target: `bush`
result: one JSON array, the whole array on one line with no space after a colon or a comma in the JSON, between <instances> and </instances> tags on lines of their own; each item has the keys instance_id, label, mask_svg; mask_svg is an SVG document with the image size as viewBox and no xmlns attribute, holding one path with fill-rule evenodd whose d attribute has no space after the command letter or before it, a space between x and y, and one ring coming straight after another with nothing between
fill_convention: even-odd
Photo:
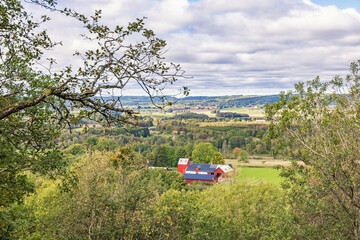
<instances>
[{"instance_id":1,"label":"bush","mask_svg":"<svg viewBox=\"0 0 360 240\"><path fill-rule=\"evenodd\" d=\"M239 161L247 161L248 159L248 152L245 150L241 150L239 153Z\"/></svg>"}]
</instances>

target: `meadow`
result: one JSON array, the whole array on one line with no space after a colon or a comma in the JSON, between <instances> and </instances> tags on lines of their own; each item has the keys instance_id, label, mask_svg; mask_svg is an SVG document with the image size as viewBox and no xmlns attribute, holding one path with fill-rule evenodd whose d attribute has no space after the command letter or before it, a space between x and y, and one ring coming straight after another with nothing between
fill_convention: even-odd
<instances>
[{"instance_id":1,"label":"meadow","mask_svg":"<svg viewBox=\"0 0 360 240\"><path fill-rule=\"evenodd\" d=\"M280 170L278 170L273 168L269 168L249 167L241 167L237 169L237 174L238 178L242 181L247 180L245 179L252 181L250 182L255 182L264 181L278 185L280 185L282 178L279 176Z\"/></svg>"}]
</instances>

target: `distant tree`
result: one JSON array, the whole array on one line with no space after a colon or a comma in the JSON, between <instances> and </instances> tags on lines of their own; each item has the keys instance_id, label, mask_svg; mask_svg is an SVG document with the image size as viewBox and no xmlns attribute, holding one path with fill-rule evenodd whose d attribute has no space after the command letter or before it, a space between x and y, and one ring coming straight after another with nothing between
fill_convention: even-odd
<instances>
[{"instance_id":1,"label":"distant tree","mask_svg":"<svg viewBox=\"0 0 360 240\"><path fill-rule=\"evenodd\" d=\"M183 174L179 173L176 171L169 171L169 172L165 169L151 169L150 174L149 185L154 187L160 195L170 189L178 190L179 191L188 189L188 186L184 178Z\"/></svg>"},{"instance_id":2,"label":"distant tree","mask_svg":"<svg viewBox=\"0 0 360 240\"><path fill-rule=\"evenodd\" d=\"M81 144L72 144L74 145L70 145L67 149L66 148L64 152L71 153L69 154L76 155L85 153L85 147Z\"/></svg>"},{"instance_id":3,"label":"distant tree","mask_svg":"<svg viewBox=\"0 0 360 240\"><path fill-rule=\"evenodd\" d=\"M229 142L230 144L232 149L236 147L237 147L241 148L245 146L246 142L246 138L243 136L232 136L231 138L230 136Z\"/></svg>"},{"instance_id":4,"label":"distant tree","mask_svg":"<svg viewBox=\"0 0 360 240\"><path fill-rule=\"evenodd\" d=\"M185 157L190 158L194 149L194 145L192 143L188 143L185 147L186 153Z\"/></svg>"},{"instance_id":5,"label":"distant tree","mask_svg":"<svg viewBox=\"0 0 360 240\"><path fill-rule=\"evenodd\" d=\"M184 147L180 147L176 150L175 155L175 159L178 160L180 158L185 158L186 156L186 151Z\"/></svg>"},{"instance_id":6,"label":"distant tree","mask_svg":"<svg viewBox=\"0 0 360 240\"><path fill-rule=\"evenodd\" d=\"M220 110L214 109L215 110L212 110L209 112L213 114L220 113Z\"/></svg>"},{"instance_id":7,"label":"distant tree","mask_svg":"<svg viewBox=\"0 0 360 240\"><path fill-rule=\"evenodd\" d=\"M245 150L241 150L239 153L239 161L244 161L248 160L248 152Z\"/></svg>"},{"instance_id":8,"label":"distant tree","mask_svg":"<svg viewBox=\"0 0 360 240\"><path fill-rule=\"evenodd\" d=\"M238 118L247 118L251 117L247 114L243 114L231 112L218 112L216 115L216 117L229 118L229 119Z\"/></svg>"},{"instance_id":9,"label":"distant tree","mask_svg":"<svg viewBox=\"0 0 360 240\"><path fill-rule=\"evenodd\" d=\"M216 152L218 153L215 153L213 162L211 163L216 164L225 164L225 162L221 153L220 152Z\"/></svg>"},{"instance_id":10,"label":"distant tree","mask_svg":"<svg viewBox=\"0 0 360 240\"><path fill-rule=\"evenodd\" d=\"M150 156L150 163L152 166L163 167L175 167L177 164L177 160L175 159L175 155L174 148L170 146L162 145L155 148Z\"/></svg>"},{"instance_id":11,"label":"distant tree","mask_svg":"<svg viewBox=\"0 0 360 240\"><path fill-rule=\"evenodd\" d=\"M225 139L222 144L222 150L223 154L227 153L228 151L228 147L229 149L227 141Z\"/></svg>"},{"instance_id":12,"label":"distant tree","mask_svg":"<svg viewBox=\"0 0 360 240\"><path fill-rule=\"evenodd\" d=\"M194 150L193 150L191 159L196 163L214 163L215 159L215 155L219 157L217 149L210 143L201 143L197 145Z\"/></svg>"},{"instance_id":13,"label":"distant tree","mask_svg":"<svg viewBox=\"0 0 360 240\"><path fill-rule=\"evenodd\" d=\"M235 147L233 150L234 157L237 158L238 158L239 154L241 150L241 148Z\"/></svg>"},{"instance_id":14,"label":"distant tree","mask_svg":"<svg viewBox=\"0 0 360 240\"><path fill-rule=\"evenodd\" d=\"M204 119L202 120L207 119L210 118L205 114L201 114L189 112L187 113L179 114L174 116L175 119Z\"/></svg>"},{"instance_id":15,"label":"distant tree","mask_svg":"<svg viewBox=\"0 0 360 240\"><path fill-rule=\"evenodd\" d=\"M96 149L100 151L114 151L118 146L116 142L116 141L102 137L100 139L99 137L96 147Z\"/></svg>"}]
</instances>

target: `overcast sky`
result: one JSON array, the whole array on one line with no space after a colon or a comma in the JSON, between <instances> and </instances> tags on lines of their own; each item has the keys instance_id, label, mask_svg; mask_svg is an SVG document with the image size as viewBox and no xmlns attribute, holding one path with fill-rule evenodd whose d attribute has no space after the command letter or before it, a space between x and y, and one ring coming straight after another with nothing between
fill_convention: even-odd
<instances>
[{"instance_id":1,"label":"overcast sky","mask_svg":"<svg viewBox=\"0 0 360 240\"><path fill-rule=\"evenodd\" d=\"M360 58L360 1L355 0L233 0L68 0L60 1L59 7L69 7L89 15L96 9L102 9L104 23L111 25L125 25L136 18L148 17L145 24L168 43L166 60L181 64L187 75L193 78L179 80L175 88L185 85L191 89L191 95L225 95L274 94L293 88L295 82L311 80L318 75L324 80L329 80L335 75L344 75L348 72L350 63ZM71 53L76 50L84 50L86 46L79 36L82 26L54 14L52 23L47 27L54 39L63 41L64 45L51 53L61 61L72 62ZM137 89L131 89L130 94L142 94Z\"/></svg>"}]
</instances>

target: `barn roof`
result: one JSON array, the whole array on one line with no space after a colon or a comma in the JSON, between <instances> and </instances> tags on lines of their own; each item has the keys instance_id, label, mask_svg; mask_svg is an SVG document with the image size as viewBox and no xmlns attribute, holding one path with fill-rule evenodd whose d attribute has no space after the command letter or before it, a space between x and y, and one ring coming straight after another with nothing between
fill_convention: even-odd
<instances>
[{"instance_id":1,"label":"barn roof","mask_svg":"<svg viewBox=\"0 0 360 240\"><path fill-rule=\"evenodd\" d=\"M192 163L194 164L190 164L187 168L186 171L195 171L196 166L197 167L199 168L199 172L208 172L212 173L212 172L216 171L216 170L218 167L218 165L214 164L208 164Z\"/></svg>"},{"instance_id":2,"label":"barn roof","mask_svg":"<svg viewBox=\"0 0 360 240\"><path fill-rule=\"evenodd\" d=\"M178 165L187 165L189 163L189 159L187 158L179 158Z\"/></svg>"},{"instance_id":3,"label":"barn roof","mask_svg":"<svg viewBox=\"0 0 360 240\"><path fill-rule=\"evenodd\" d=\"M233 168L231 164L227 165L218 165L219 168L225 173L233 171Z\"/></svg>"},{"instance_id":4,"label":"barn roof","mask_svg":"<svg viewBox=\"0 0 360 240\"><path fill-rule=\"evenodd\" d=\"M185 179L200 180L215 180L213 179L217 176L216 175L212 175L196 174L186 174L185 172L184 177Z\"/></svg>"}]
</instances>

